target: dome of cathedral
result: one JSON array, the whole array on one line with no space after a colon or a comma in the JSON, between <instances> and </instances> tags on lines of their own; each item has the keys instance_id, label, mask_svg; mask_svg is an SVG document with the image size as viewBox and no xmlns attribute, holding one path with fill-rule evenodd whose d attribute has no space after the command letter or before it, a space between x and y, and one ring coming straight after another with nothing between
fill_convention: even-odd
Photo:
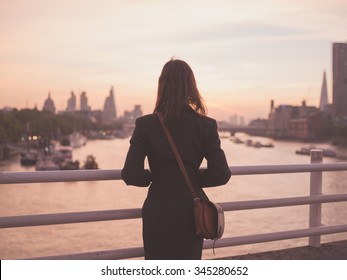
<instances>
[{"instance_id":1,"label":"dome of cathedral","mask_svg":"<svg viewBox=\"0 0 347 280\"><path fill-rule=\"evenodd\" d=\"M50 94L49 92L48 97L45 101L44 103L43 110L53 112L51 113L55 113L55 107L54 102L51 98Z\"/></svg>"}]
</instances>

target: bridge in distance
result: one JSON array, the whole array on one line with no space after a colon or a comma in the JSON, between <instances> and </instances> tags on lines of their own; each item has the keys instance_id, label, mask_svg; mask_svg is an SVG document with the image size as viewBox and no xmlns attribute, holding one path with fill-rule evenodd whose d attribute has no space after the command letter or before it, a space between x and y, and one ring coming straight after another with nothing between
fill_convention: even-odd
<instances>
[{"instance_id":1,"label":"bridge in distance","mask_svg":"<svg viewBox=\"0 0 347 280\"><path fill-rule=\"evenodd\" d=\"M262 128L255 127L249 126L232 126L229 124L222 123L218 123L218 130L222 132L229 132L230 134L230 136L232 136L239 132L240 133L244 133L255 136L267 136L266 129Z\"/></svg>"}]
</instances>

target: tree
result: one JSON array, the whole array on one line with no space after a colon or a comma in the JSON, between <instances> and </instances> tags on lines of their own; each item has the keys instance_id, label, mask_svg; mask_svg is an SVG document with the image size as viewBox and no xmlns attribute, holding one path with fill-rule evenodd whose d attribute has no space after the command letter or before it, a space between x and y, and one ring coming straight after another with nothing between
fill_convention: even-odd
<instances>
[{"instance_id":1,"label":"tree","mask_svg":"<svg viewBox=\"0 0 347 280\"><path fill-rule=\"evenodd\" d=\"M22 134L21 131L21 126L18 120L11 114L0 112L0 143L13 142L15 142L19 140Z\"/></svg>"}]
</instances>

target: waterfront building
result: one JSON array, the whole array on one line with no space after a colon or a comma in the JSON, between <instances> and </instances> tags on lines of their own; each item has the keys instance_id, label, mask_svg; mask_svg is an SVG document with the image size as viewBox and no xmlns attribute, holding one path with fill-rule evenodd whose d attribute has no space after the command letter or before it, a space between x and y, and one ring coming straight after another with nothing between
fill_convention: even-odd
<instances>
[{"instance_id":1,"label":"waterfront building","mask_svg":"<svg viewBox=\"0 0 347 280\"><path fill-rule=\"evenodd\" d=\"M43 107L43 111L48 111L54 114L55 114L55 109L56 111L55 107L54 102L51 97L50 92L48 93L48 97L45 101Z\"/></svg>"},{"instance_id":2,"label":"waterfront building","mask_svg":"<svg viewBox=\"0 0 347 280\"><path fill-rule=\"evenodd\" d=\"M5 107L2 108L4 109L0 109L0 112L8 113L12 112L14 108L13 108L9 106L5 106Z\"/></svg>"},{"instance_id":3,"label":"waterfront building","mask_svg":"<svg viewBox=\"0 0 347 280\"><path fill-rule=\"evenodd\" d=\"M107 97L105 101L103 110L102 115L102 120L103 124L111 124L115 122L117 117L116 110L114 95L114 91L113 87L111 87L109 96Z\"/></svg>"},{"instance_id":4,"label":"waterfront building","mask_svg":"<svg viewBox=\"0 0 347 280\"><path fill-rule=\"evenodd\" d=\"M291 115L293 107L294 106L282 104L276 108L273 108L273 112L269 120L271 123L270 127L274 130L272 132L273 136L281 138L287 136L287 132L289 129L289 122L291 118Z\"/></svg>"},{"instance_id":5,"label":"waterfront building","mask_svg":"<svg viewBox=\"0 0 347 280\"><path fill-rule=\"evenodd\" d=\"M248 126L249 127L254 129L258 131L266 131L268 127L268 124L269 120L267 119L262 119L259 118L255 119L251 121L250 122Z\"/></svg>"},{"instance_id":6,"label":"waterfront building","mask_svg":"<svg viewBox=\"0 0 347 280\"><path fill-rule=\"evenodd\" d=\"M275 108L274 101L271 101L271 110L269 115L269 119L267 131L267 134L272 137L279 138L286 138L299 139L303 140L313 138L317 136L321 127L321 123L317 108L313 106L308 106L304 100L301 106L297 106L287 105L283 104Z\"/></svg>"},{"instance_id":7,"label":"waterfront building","mask_svg":"<svg viewBox=\"0 0 347 280\"><path fill-rule=\"evenodd\" d=\"M307 139L309 138L309 125L308 118L296 118L294 119L290 119L288 129L288 135L290 138Z\"/></svg>"},{"instance_id":8,"label":"waterfront building","mask_svg":"<svg viewBox=\"0 0 347 280\"><path fill-rule=\"evenodd\" d=\"M67 103L67 107L66 112L69 113L74 113L76 109L76 97L73 91L71 91L71 96L68 100Z\"/></svg>"},{"instance_id":9,"label":"waterfront building","mask_svg":"<svg viewBox=\"0 0 347 280\"><path fill-rule=\"evenodd\" d=\"M321 111L325 111L328 104L328 93L326 77L326 72L324 71L323 77L323 81L321 89L321 93L320 100L319 108Z\"/></svg>"},{"instance_id":10,"label":"waterfront building","mask_svg":"<svg viewBox=\"0 0 347 280\"><path fill-rule=\"evenodd\" d=\"M332 63L333 69L333 101L334 115L338 117L339 116L347 116L347 42L345 43L333 43L333 59Z\"/></svg>"}]
</instances>

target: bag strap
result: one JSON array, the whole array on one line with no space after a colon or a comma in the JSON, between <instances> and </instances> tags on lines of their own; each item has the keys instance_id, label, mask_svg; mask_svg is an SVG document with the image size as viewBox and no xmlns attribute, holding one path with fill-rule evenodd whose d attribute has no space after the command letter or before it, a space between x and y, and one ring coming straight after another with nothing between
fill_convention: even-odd
<instances>
[{"instance_id":1,"label":"bag strap","mask_svg":"<svg viewBox=\"0 0 347 280\"><path fill-rule=\"evenodd\" d=\"M163 117L160 112L156 112L166 136L174 154L178 163L180 169L182 173L188 187L188 188L192 195L194 200L200 200L195 189L192 184L182 160L182 159L179 153L176 145L169 130L166 125Z\"/></svg>"}]
</instances>

